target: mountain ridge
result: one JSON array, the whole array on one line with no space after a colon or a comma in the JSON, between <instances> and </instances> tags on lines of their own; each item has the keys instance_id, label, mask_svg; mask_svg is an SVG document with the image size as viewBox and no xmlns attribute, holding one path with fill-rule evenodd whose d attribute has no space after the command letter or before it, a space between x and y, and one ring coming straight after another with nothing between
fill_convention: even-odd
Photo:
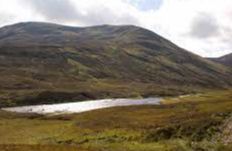
<instances>
[{"instance_id":1,"label":"mountain ridge","mask_svg":"<svg viewBox=\"0 0 232 151\"><path fill-rule=\"evenodd\" d=\"M113 97L128 97L162 95L175 95L197 91L201 89L222 88L226 88L232 86L231 73L231 69L220 64L210 61L181 48L170 41L149 30L135 26L117 26L107 25L77 28L54 24L46 23L29 22L16 24L0 28L0 65L1 79L0 90L6 94L3 98L3 105L9 105L8 101L13 104L36 104L41 103L42 99L46 103L65 101L72 101L90 99Z\"/></svg>"},{"instance_id":2,"label":"mountain ridge","mask_svg":"<svg viewBox=\"0 0 232 151\"><path fill-rule=\"evenodd\" d=\"M212 61L222 64L226 66L232 67L232 53L225 55L221 57L215 58L207 58L210 59Z\"/></svg>"}]
</instances>

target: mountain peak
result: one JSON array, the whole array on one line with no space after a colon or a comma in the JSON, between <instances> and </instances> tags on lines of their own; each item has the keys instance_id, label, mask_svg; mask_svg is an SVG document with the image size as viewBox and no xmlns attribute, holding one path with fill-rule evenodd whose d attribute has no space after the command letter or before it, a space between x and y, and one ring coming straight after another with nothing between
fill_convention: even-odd
<instances>
[{"instance_id":1,"label":"mountain peak","mask_svg":"<svg viewBox=\"0 0 232 151\"><path fill-rule=\"evenodd\" d=\"M136 40L139 41L145 40L154 41L159 41L159 43L165 43L171 47L175 47L175 45L169 41L153 32L143 28L137 26L131 25L104 25L85 27L75 27L55 24L51 23L35 22L23 22L17 24L6 26L0 29L0 39L4 37L4 41L0 41L0 45L4 46L5 45L22 45L26 46L41 43L48 45L54 44L55 45L65 44L68 39L71 43L79 43L80 41L84 42L84 39L94 40L101 41L106 41L110 42L114 41L118 41L121 43L129 43ZM16 42L21 38L20 43Z\"/></svg>"},{"instance_id":2,"label":"mountain peak","mask_svg":"<svg viewBox=\"0 0 232 151\"><path fill-rule=\"evenodd\" d=\"M62 25L54 23L44 22L22 22L18 23L15 24L9 25L2 27L3 28L26 28L30 27L39 28L47 27L56 28L62 27L71 28L96 28L103 29L112 28L116 28L133 29L142 29L144 28L133 25L114 25L106 24L94 26L82 27L74 26Z\"/></svg>"},{"instance_id":3,"label":"mountain peak","mask_svg":"<svg viewBox=\"0 0 232 151\"><path fill-rule=\"evenodd\" d=\"M224 56L217 58L208 58L211 60L222 64L228 66L232 67L232 53L228 54Z\"/></svg>"},{"instance_id":4,"label":"mountain peak","mask_svg":"<svg viewBox=\"0 0 232 151\"><path fill-rule=\"evenodd\" d=\"M10 25L4 26L7 27L19 27L34 26L61 26L59 25L54 23L42 22L21 22L19 23L18 23Z\"/></svg>"}]
</instances>

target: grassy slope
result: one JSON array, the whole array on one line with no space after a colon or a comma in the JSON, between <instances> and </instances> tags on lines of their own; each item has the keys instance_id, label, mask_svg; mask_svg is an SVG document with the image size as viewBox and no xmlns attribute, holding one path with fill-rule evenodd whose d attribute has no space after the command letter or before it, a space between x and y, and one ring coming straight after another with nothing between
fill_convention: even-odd
<instances>
[{"instance_id":1,"label":"grassy slope","mask_svg":"<svg viewBox=\"0 0 232 151\"><path fill-rule=\"evenodd\" d=\"M44 23L22 23L0 28L0 61L0 107L7 106L34 104L75 101L113 97L136 97L158 95L166 96L169 95L176 95L194 92L209 88L213 89L218 88L224 88L232 85L231 78L232 73L231 69L219 64L210 61L193 54L179 47L162 37L148 30L133 26L101 26L82 28L76 28Z\"/></svg>"},{"instance_id":2,"label":"grassy slope","mask_svg":"<svg viewBox=\"0 0 232 151\"><path fill-rule=\"evenodd\" d=\"M63 83L62 87L51 89L8 89L0 90L0 107L11 106L15 106L31 104L44 104L66 102L78 101L91 100L106 98L129 98L127 97L133 98L140 97L163 96L170 96L181 95L189 93L196 93L205 90L204 88L196 87L194 88L186 86L181 87L177 86L170 85L162 86L150 83L133 82L112 80L99 80L95 80L83 81L70 81L67 83Z\"/></svg>"},{"instance_id":3,"label":"grassy slope","mask_svg":"<svg viewBox=\"0 0 232 151\"><path fill-rule=\"evenodd\" d=\"M46 145L47 150L59 150L57 145L61 146L60 150L65 146L66 150L77 148L81 148L90 151L106 150L109 151L163 151L206 150L214 149L215 150L230 150L231 145L223 146L218 133L221 133L221 126L224 120L231 116L232 110L232 91L219 91L177 98L167 98L161 106L143 106L121 107L93 111L80 114L52 116L24 115L20 115L12 113L0 112L0 144L4 144L11 148L11 144L25 144L34 146L22 146L26 151L33 147L38 149L39 147L33 145ZM0 146L3 148L7 146Z\"/></svg>"}]
</instances>

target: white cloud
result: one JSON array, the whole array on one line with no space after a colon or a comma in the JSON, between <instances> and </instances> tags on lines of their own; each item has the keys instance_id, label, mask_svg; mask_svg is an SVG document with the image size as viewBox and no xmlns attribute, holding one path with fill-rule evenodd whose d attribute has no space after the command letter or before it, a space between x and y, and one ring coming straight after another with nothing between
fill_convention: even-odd
<instances>
[{"instance_id":1,"label":"white cloud","mask_svg":"<svg viewBox=\"0 0 232 151\"><path fill-rule=\"evenodd\" d=\"M206 0L161 0L140 0L136 0L136 4L131 0L94 0L90 1L82 0L8 0L1 2L0 11L1 16L0 21L0 26L7 24L25 21L44 21L53 22L70 25L82 26L86 26L104 24L133 24L147 28L169 39L180 46L200 55L214 57L223 55L232 51L231 37L232 35L232 26L230 26L232 22L232 0ZM148 7L152 1L157 1L156 7ZM143 10L138 5L143 3L143 7L150 9Z\"/></svg>"},{"instance_id":2,"label":"white cloud","mask_svg":"<svg viewBox=\"0 0 232 151\"><path fill-rule=\"evenodd\" d=\"M232 1L228 0L220 1L222 0L164 0L163 6L161 7L159 11L150 15L150 19L146 19L150 21L152 17L155 21L150 25L154 25L153 29L157 32L163 35L179 45L193 52L203 56L214 57L223 55L232 52L231 42L228 31L232 31L232 26L230 26L232 21L231 17L232 11ZM200 30L210 30L205 27L212 28L210 29L216 28L213 34L211 32L210 38L208 37L210 33L209 32L207 37L198 37L198 38L190 33L193 31L194 25L197 21L199 24L199 20L201 20L201 25L204 21L204 27ZM204 14L208 14L212 17L203 17ZM208 31L200 31L205 33ZM158 30L156 29L158 24Z\"/></svg>"},{"instance_id":3,"label":"white cloud","mask_svg":"<svg viewBox=\"0 0 232 151\"><path fill-rule=\"evenodd\" d=\"M33 10L35 14L37 13L42 15L42 16L48 20L56 22L63 22L75 20L76 17L78 17L78 12L73 4L68 0L45 0L47 1L41 0L23 0L27 2L26 4Z\"/></svg>"}]
</instances>

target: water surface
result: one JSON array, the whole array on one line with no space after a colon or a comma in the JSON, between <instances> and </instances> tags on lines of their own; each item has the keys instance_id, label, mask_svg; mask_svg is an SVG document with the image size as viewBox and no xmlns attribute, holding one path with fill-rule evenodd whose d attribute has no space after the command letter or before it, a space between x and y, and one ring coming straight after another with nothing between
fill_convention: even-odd
<instances>
[{"instance_id":1,"label":"water surface","mask_svg":"<svg viewBox=\"0 0 232 151\"><path fill-rule=\"evenodd\" d=\"M25 106L17 107L3 108L3 110L7 111L25 113L36 113L40 114L55 113L59 114L64 113L78 113L92 110L105 108L121 106L125 106L142 105L159 105L161 100L161 98L147 98L145 99L107 99L90 101L66 103L55 104L47 105L41 105Z\"/></svg>"}]
</instances>

